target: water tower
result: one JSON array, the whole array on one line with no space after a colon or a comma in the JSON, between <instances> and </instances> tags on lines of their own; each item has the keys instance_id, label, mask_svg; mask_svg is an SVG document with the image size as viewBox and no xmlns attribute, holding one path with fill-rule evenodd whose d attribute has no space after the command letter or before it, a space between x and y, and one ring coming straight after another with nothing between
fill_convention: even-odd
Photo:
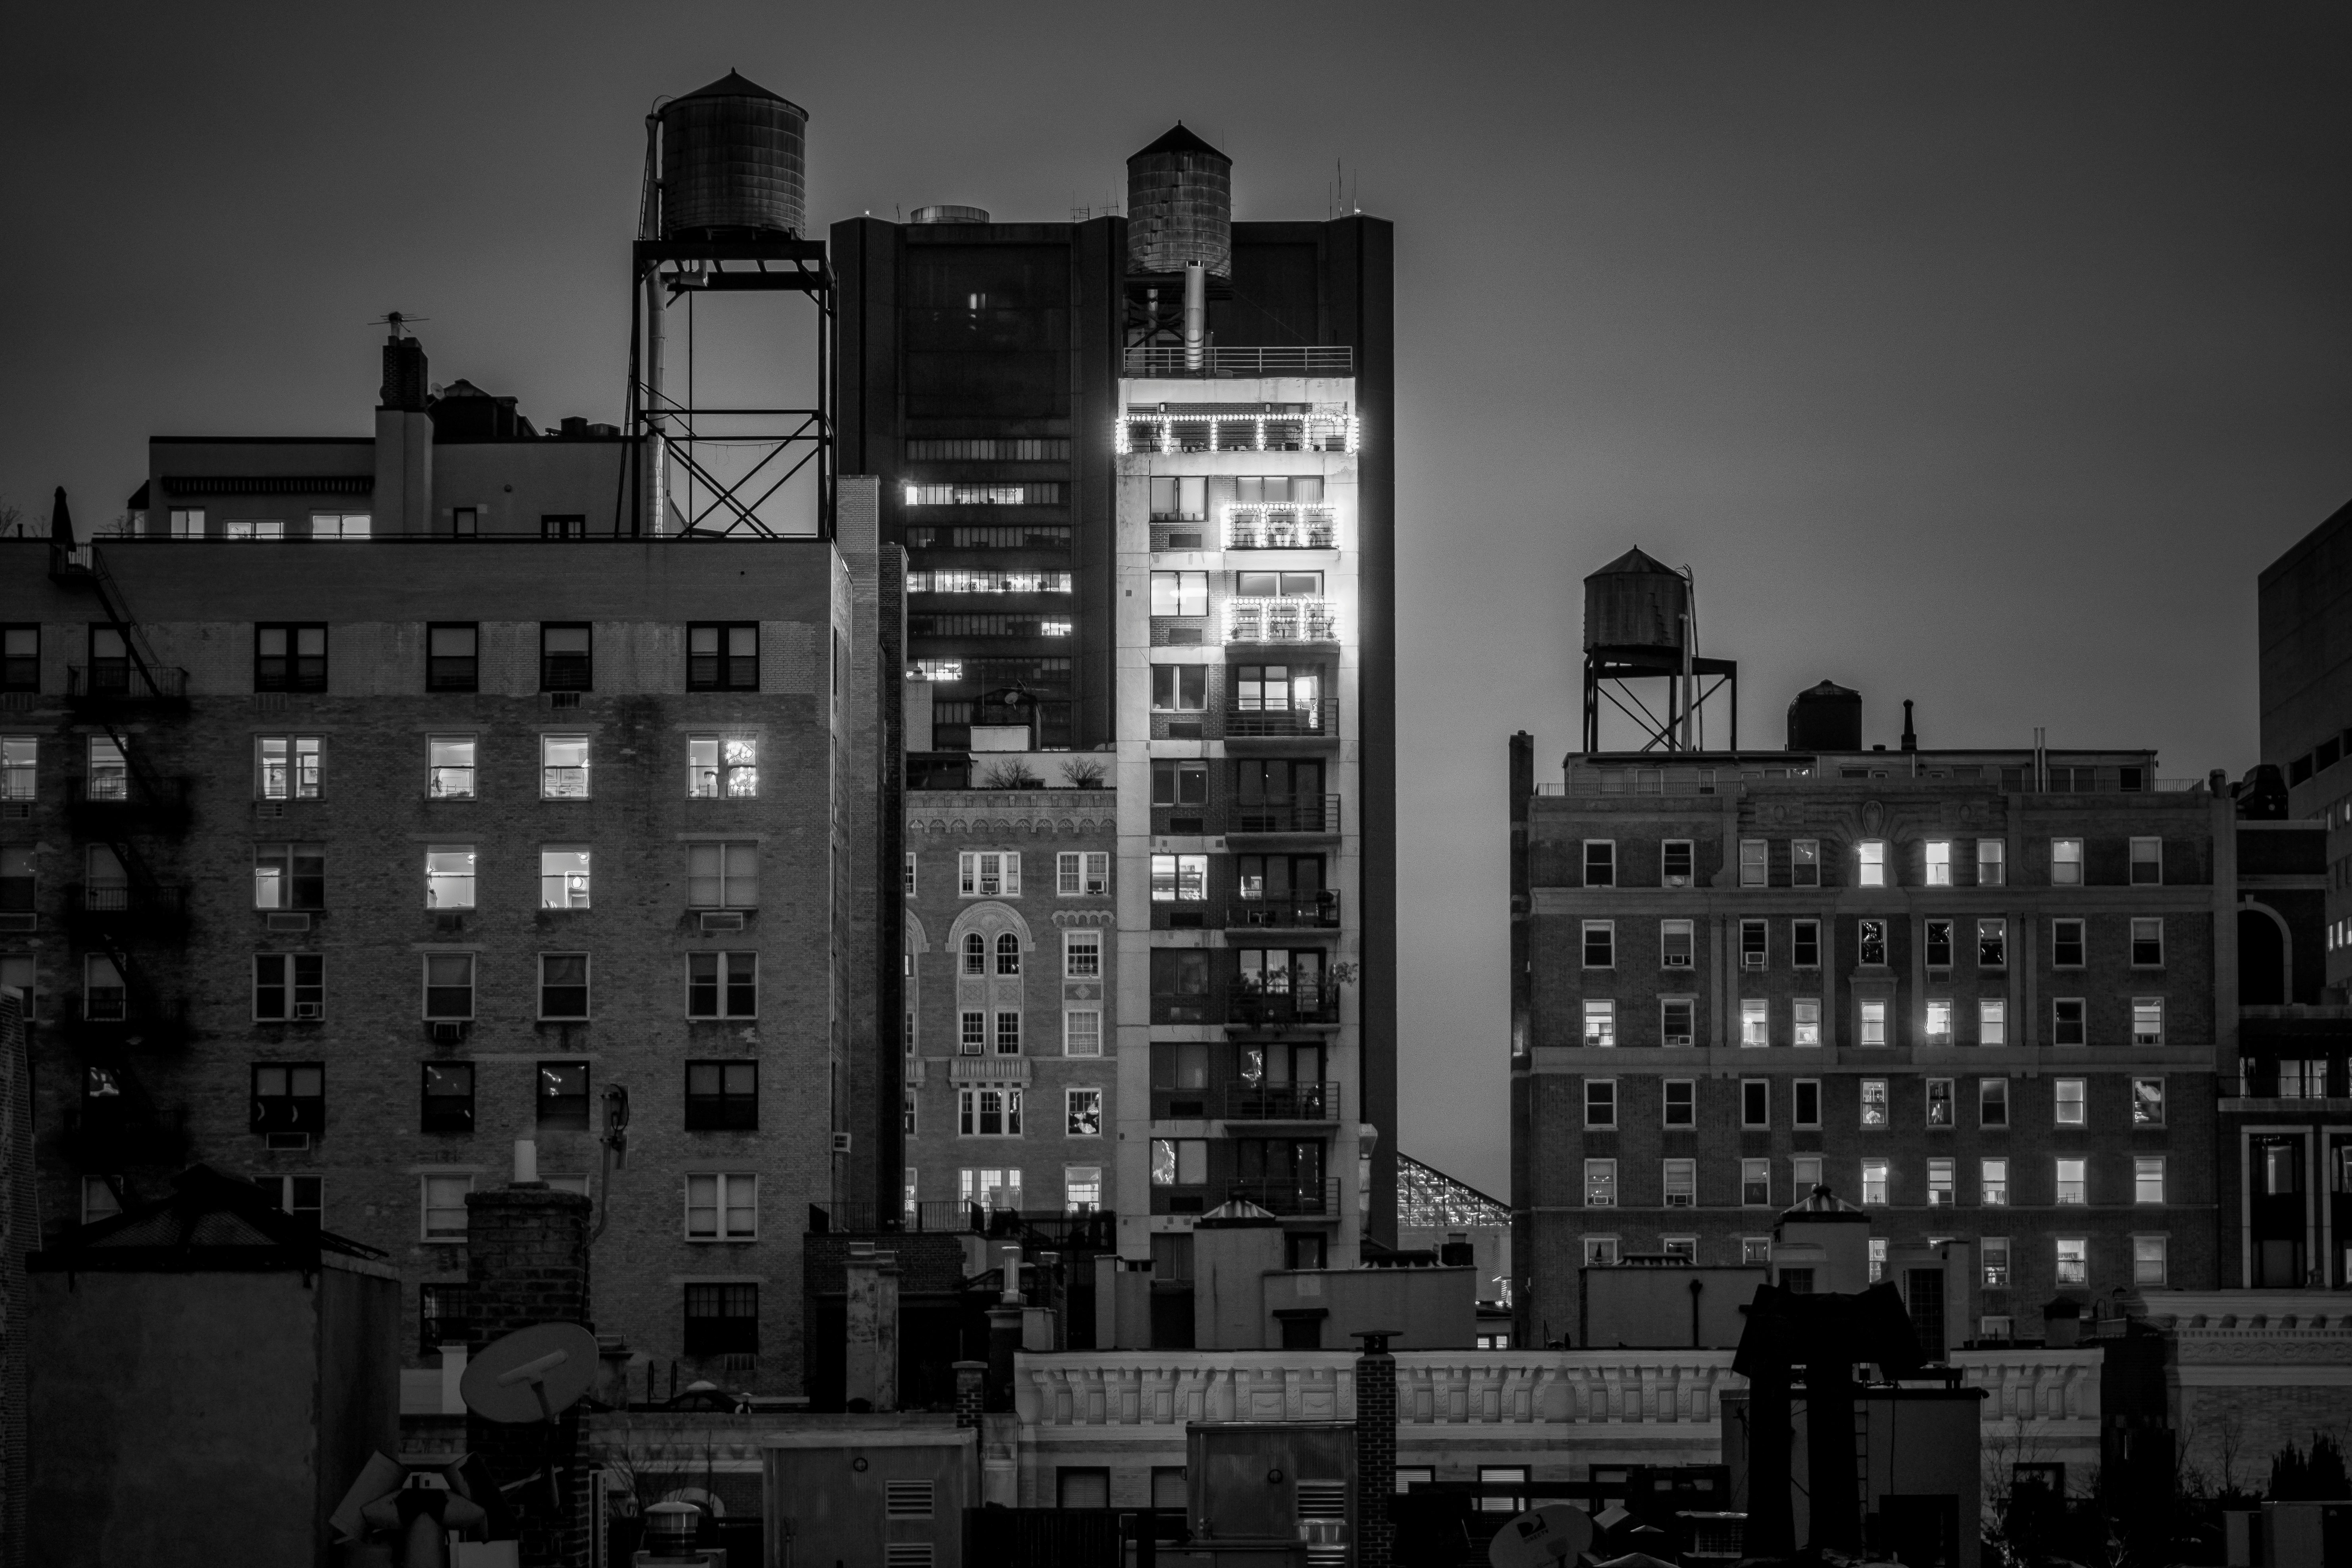
<instances>
[{"instance_id":1,"label":"water tower","mask_svg":"<svg viewBox=\"0 0 2352 1568\"><path fill-rule=\"evenodd\" d=\"M639 233L635 244L628 421L637 455L629 524L634 534L709 536L814 531L830 538L834 528L834 431L828 405L835 287L824 240L804 237L805 110L732 71L717 82L660 105L649 118ZM697 302L741 294L804 296L815 310L813 363L760 363L759 379L778 388L776 395L741 402L740 389L709 402L698 401L692 335ZM719 342L733 347L749 340L735 300L713 314ZM687 353L677 354L672 315L684 303ZM799 403L807 371L814 372L814 398Z\"/></svg>"},{"instance_id":2,"label":"water tower","mask_svg":"<svg viewBox=\"0 0 2352 1568\"><path fill-rule=\"evenodd\" d=\"M1232 298L1231 159L1181 124L1129 158L1125 342L1129 347L1181 348L1183 367L1197 373L1207 364L1207 303ZM1145 362L1134 362L1130 374L1146 369ZM1173 358L1152 370L1173 369Z\"/></svg>"},{"instance_id":3,"label":"water tower","mask_svg":"<svg viewBox=\"0 0 2352 1568\"><path fill-rule=\"evenodd\" d=\"M1705 722L1710 699L1729 709L1727 749L1738 750L1737 662L1699 657L1695 583L1688 574L1673 570L1636 547L1585 579L1582 751L1600 752L1600 721L1604 702L1633 721L1643 736L1638 751L1706 750Z\"/></svg>"}]
</instances>

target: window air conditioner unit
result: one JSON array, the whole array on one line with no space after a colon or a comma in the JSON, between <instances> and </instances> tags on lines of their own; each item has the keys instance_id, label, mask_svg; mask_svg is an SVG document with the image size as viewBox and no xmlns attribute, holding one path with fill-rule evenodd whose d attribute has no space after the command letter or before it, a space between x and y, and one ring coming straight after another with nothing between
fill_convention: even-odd
<instances>
[{"instance_id":1,"label":"window air conditioner unit","mask_svg":"<svg viewBox=\"0 0 2352 1568\"><path fill-rule=\"evenodd\" d=\"M1685 1194L1669 1194L1666 1197L1666 1207L1685 1207L1692 1206L1692 1197Z\"/></svg>"},{"instance_id":2,"label":"window air conditioner unit","mask_svg":"<svg viewBox=\"0 0 2352 1568\"><path fill-rule=\"evenodd\" d=\"M293 1005L292 1017L298 1021L310 1020L314 1021L322 1017L322 1005L318 1003L298 1003Z\"/></svg>"},{"instance_id":3,"label":"window air conditioner unit","mask_svg":"<svg viewBox=\"0 0 2352 1568\"><path fill-rule=\"evenodd\" d=\"M256 811L257 817L265 819L280 818L284 814L284 804L278 802L257 803Z\"/></svg>"},{"instance_id":4,"label":"window air conditioner unit","mask_svg":"<svg viewBox=\"0 0 2352 1568\"><path fill-rule=\"evenodd\" d=\"M271 1152L308 1152L312 1146L312 1136L306 1132L269 1132L265 1134L265 1149Z\"/></svg>"},{"instance_id":5,"label":"window air conditioner unit","mask_svg":"<svg viewBox=\"0 0 2352 1568\"><path fill-rule=\"evenodd\" d=\"M461 1045L467 1038L470 1030L470 1021L436 1021L428 1026L431 1040L437 1045Z\"/></svg>"},{"instance_id":6,"label":"window air conditioner unit","mask_svg":"<svg viewBox=\"0 0 2352 1568\"><path fill-rule=\"evenodd\" d=\"M836 1131L832 1134L832 1147L834 1153L845 1154L852 1152L852 1134L847 1131Z\"/></svg>"},{"instance_id":7,"label":"window air conditioner unit","mask_svg":"<svg viewBox=\"0 0 2352 1568\"><path fill-rule=\"evenodd\" d=\"M1690 879L1687 875L1675 874L1667 874L1663 879L1665 886L1672 888L1686 887L1690 885Z\"/></svg>"},{"instance_id":8,"label":"window air conditioner unit","mask_svg":"<svg viewBox=\"0 0 2352 1568\"><path fill-rule=\"evenodd\" d=\"M699 916L699 929L706 931L741 931L744 927L744 917L741 911L704 911Z\"/></svg>"},{"instance_id":9,"label":"window air conditioner unit","mask_svg":"<svg viewBox=\"0 0 2352 1568\"><path fill-rule=\"evenodd\" d=\"M1765 967L1765 955L1761 953L1743 953L1742 958L1742 968L1759 971Z\"/></svg>"},{"instance_id":10,"label":"window air conditioner unit","mask_svg":"<svg viewBox=\"0 0 2352 1568\"><path fill-rule=\"evenodd\" d=\"M1686 968L1691 967L1692 961L1690 955L1684 953L1667 954L1663 961L1663 967Z\"/></svg>"},{"instance_id":11,"label":"window air conditioner unit","mask_svg":"<svg viewBox=\"0 0 2352 1568\"><path fill-rule=\"evenodd\" d=\"M271 931L309 931L312 926L312 916L307 912L298 913L271 913L267 918L267 929Z\"/></svg>"},{"instance_id":12,"label":"window air conditioner unit","mask_svg":"<svg viewBox=\"0 0 2352 1568\"><path fill-rule=\"evenodd\" d=\"M36 929L37 917L36 913L29 912L0 914L0 931L28 931Z\"/></svg>"},{"instance_id":13,"label":"window air conditioner unit","mask_svg":"<svg viewBox=\"0 0 2352 1568\"><path fill-rule=\"evenodd\" d=\"M1688 1034L1669 1034L1664 1037L1664 1044L1668 1047L1687 1047L1692 1046L1694 1037Z\"/></svg>"}]
</instances>

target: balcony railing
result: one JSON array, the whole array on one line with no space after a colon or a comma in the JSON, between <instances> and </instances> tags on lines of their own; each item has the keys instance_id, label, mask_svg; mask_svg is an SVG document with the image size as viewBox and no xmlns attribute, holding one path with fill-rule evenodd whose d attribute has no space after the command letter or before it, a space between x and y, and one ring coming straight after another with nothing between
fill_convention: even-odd
<instances>
[{"instance_id":1,"label":"balcony railing","mask_svg":"<svg viewBox=\"0 0 2352 1568\"><path fill-rule=\"evenodd\" d=\"M1341 1090L1339 1082L1307 1082L1273 1083L1262 1081L1236 1080L1226 1086L1224 1113L1228 1120L1256 1121L1332 1121L1340 1118Z\"/></svg>"},{"instance_id":2,"label":"balcony railing","mask_svg":"<svg viewBox=\"0 0 2352 1568\"><path fill-rule=\"evenodd\" d=\"M168 833L184 831L189 819L188 780L178 776L155 776L127 769L103 768L74 779L68 801L68 821L78 831L94 835L117 830L126 825Z\"/></svg>"},{"instance_id":3,"label":"balcony railing","mask_svg":"<svg viewBox=\"0 0 2352 1568\"><path fill-rule=\"evenodd\" d=\"M1226 929L1335 929L1341 923L1338 893L1329 891L1310 899L1279 899L1243 900L1228 906Z\"/></svg>"},{"instance_id":4,"label":"balcony railing","mask_svg":"<svg viewBox=\"0 0 2352 1568\"><path fill-rule=\"evenodd\" d=\"M1318 700L1285 706L1228 709L1223 717L1225 737L1248 739L1296 737L1324 738L1337 736L1339 713L1337 702Z\"/></svg>"},{"instance_id":5,"label":"balcony railing","mask_svg":"<svg viewBox=\"0 0 2352 1568\"><path fill-rule=\"evenodd\" d=\"M1227 805L1227 832L1237 834L1335 834L1340 831L1341 798L1337 794L1290 800L1238 801Z\"/></svg>"},{"instance_id":6,"label":"balcony railing","mask_svg":"<svg viewBox=\"0 0 2352 1568\"><path fill-rule=\"evenodd\" d=\"M1337 539L1333 508L1327 505L1234 504L1225 509L1225 548L1231 550L1259 550L1335 549Z\"/></svg>"},{"instance_id":7,"label":"balcony railing","mask_svg":"<svg viewBox=\"0 0 2352 1568\"><path fill-rule=\"evenodd\" d=\"M184 703L187 696L187 672L184 668L150 666L143 669L127 658L100 660L90 664L68 668L68 697L75 703L113 704L150 702Z\"/></svg>"},{"instance_id":8,"label":"balcony railing","mask_svg":"<svg viewBox=\"0 0 2352 1568\"><path fill-rule=\"evenodd\" d=\"M1340 1184L1338 1176L1317 1179L1267 1178L1235 1180L1227 1186L1226 1201L1246 1201L1278 1215L1314 1215L1337 1216L1340 1212Z\"/></svg>"},{"instance_id":9,"label":"balcony railing","mask_svg":"<svg viewBox=\"0 0 2352 1568\"><path fill-rule=\"evenodd\" d=\"M1180 345L1130 346L1124 351L1123 373L1127 377L1156 379L1189 377L1244 378L1273 376L1346 377L1354 374L1352 346L1286 346L1187 349Z\"/></svg>"},{"instance_id":10,"label":"balcony railing","mask_svg":"<svg viewBox=\"0 0 2352 1568\"><path fill-rule=\"evenodd\" d=\"M127 882L87 882L68 887L66 911L68 931L78 939L102 934L175 936L185 929L187 889L177 885L142 885Z\"/></svg>"},{"instance_id":11,"label":"balcony railing","mask_svg":"<svg viewBox=\"0 0 2352 1568\"><path fill-rule=\"evenodd\" d=\"M1229 1025L1245 1027L1274 1027L1293 1025L1334 1025L1339 1022L1338 996L1336 987L1307 985L1283 993L1236 989L1228 998L1226 1021Z\"/></svg>"},{"instance_id":12,"label":"balcony railing","mask_svg":"<svg viewBox=\"0 0 2352 1568\"><path fill-rule=\"evenodd\" d=\"M1234 643L1288 643L1329 642L1338 640L1335 608L1328 599L1307 596L1238 597L1226 600L1227 641Z\"/></svg>"}]
</instances>

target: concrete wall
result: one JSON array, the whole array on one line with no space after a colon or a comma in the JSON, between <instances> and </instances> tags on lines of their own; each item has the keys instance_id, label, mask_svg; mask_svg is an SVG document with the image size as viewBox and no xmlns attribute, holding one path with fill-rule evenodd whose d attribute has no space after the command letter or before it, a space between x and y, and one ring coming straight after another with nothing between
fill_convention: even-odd
<instances>
[{"instance_id":1,"label":"concrete wall","mask_svg":"<svg viewBox=\"0 0 2352 1568\"><path fill-rule=\"evenodd\" d=\"M1282 1344L1281 1310L1327 1310L1321 1323L1321 1344L1326 1349L1349 1350L1354 1333L1384 1330L1396 1331L1391 1346L1399 1350L1448 1350L1472 1347L1476 1331L1477 1271L1470 1267L1276 1271L1264 1276L1267 1347Z\"/></svg>"},{"instance_id":2,"label":"concrete wall","mask_svg":"<svg viewBox=\"0 0 2352 1568\"><path fill-rule=\"evenodd\" d=\"M1766 1279L1765 1268L1738 1267L1667 1268L1622 1266L1580 1270L1582 1310L1579 1345L1600 1348L1736 1348L1745 1323L1742 1310Z\"/></svg>"},{"instance_id":3,"label":"concrete wall","mask_svg":"<svg viewBox=\"0 0 2352 1568\"><path fill-rule=\"evenodd\" d=\"M764 1441L766 1521L770 1563L816 1563L875 1561L876 1543L931 1543L935 1568L961 1568L964 1507L978 1505L978 1432L973 1428L866 1423L769 1436ZM931 1505L927 1517L885 1515L887 1487L892 1482L929 1484Z\"/></svg>"},{"instance_id":4,"label":"concrete wall","mask_svg":"<svg viewBox=\"0 0 2352 1568\"><path fill-rule=\"evenodd\" d=\"M299 1272L34 1274L30 1561L62 1568L172 1561L309 1568L320 1560L324 1518L373 1447L397 1445L392 1384L393 1280L327 1269L308 1279ZM326 1384L329 1372L348 1384L340 1394Z\"/></svg>"}]
</instances>

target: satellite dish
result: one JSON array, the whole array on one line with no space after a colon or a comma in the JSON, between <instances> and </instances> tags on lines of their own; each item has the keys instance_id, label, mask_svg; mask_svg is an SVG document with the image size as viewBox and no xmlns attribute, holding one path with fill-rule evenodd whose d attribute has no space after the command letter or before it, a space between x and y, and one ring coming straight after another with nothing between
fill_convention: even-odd
<instances>
[{"instance_id":1,"label":"satellite dish","mask_svg":"<svg viewBox=\"0 0 2352 1568\"><path fill-rule=\"evenodd\" d=\"M1518 1515L1507 1521L1491 1541L1487 1558L1493 1568L1550 1568L1554 1564L1574 1562L1595 1540L1594 1521L1581 1510L1567 1503L1549 1503Z\"/></svg>"},{"instance_id":2,"label":"satellite dish","mask_svg":"<svg viewBox=\"0 0 2352 1568\"><path fill-rule=\"evenodd\" d=\"M599 1366L599 1348L594 1336L578 1323L539 1324L507 1334L469 1360L460 1381L460 1394L468 1409L488 1420L503 1424L550 1423L586 1394Z\"/></svg>"}]
</instances>

